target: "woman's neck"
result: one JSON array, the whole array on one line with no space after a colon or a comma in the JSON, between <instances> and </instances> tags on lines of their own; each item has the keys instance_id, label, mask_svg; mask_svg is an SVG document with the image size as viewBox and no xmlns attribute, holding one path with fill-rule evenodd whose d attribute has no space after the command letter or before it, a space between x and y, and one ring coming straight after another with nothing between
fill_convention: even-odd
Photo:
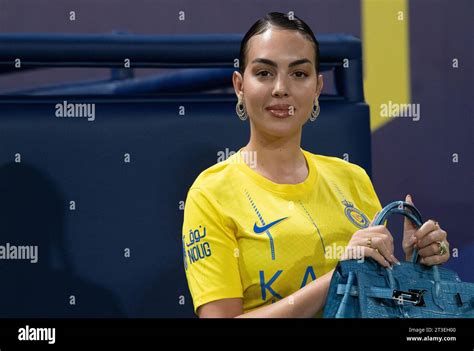
<instances>
[{"instance_id":1,"label":"woman's neck","mask_svg":"<svg viewBox=\"0 0 474 351\"><path fill-rule=\"evenodd\" d=\"M303 182L307 177L309 172L306 160L300 148L301 136L301 131L293 136L288 138L274 139L270 140L265 138L252 135L248 144L241 150L245 152L255 152L256 158L256 164L253 168L256 172L276 183L285 184L295 184Z\"/></svg>"}]
</instances>

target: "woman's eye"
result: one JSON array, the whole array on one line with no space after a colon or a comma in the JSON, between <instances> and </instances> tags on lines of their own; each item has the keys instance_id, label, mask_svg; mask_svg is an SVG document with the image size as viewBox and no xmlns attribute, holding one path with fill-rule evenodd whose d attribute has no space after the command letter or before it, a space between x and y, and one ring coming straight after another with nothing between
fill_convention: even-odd
<instances>
[{"instance_id":1,"label":"woman's eye","mask_svg":"<svg viewBox=\"0 0 474 351\"><path fill-rule=\"evenodd\" d=\"M271 72L265 71L261 71L257 73L257 76L268 77L268 74Z\"/></svg>"},{"instance_id":2,"label":"woman's eye","mask_svg":"<svg viewBox=\"0 0 474 351\"><path fill-rule=\"evenodd\" d=\"M302 72L296 72L295 75L297 75L298 78L306 77L307 75L306 73Z\"/></svg>"},{"instance_id":3,"label":"woman's eye","mask_svg":"<svg viewBox=\"0 0 474 351\"><path fill-rule=\"evenodd\" d=\"M256 74L258 76L264 77L268 77L272 74L268 71L261 71ZM305 73L300 71L295 73L294 74L299 78L303 78L309 76Z\"/></svg>"}]
</instances>

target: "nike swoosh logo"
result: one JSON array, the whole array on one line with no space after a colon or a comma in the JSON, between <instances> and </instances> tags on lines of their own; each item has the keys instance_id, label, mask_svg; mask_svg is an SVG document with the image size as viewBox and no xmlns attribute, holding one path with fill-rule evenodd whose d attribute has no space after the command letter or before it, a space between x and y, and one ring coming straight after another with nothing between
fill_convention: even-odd
<instances>
[{"instance_id":1,"label":"nike swoosh logo","mask_svg":"<svg viewBox=\"0 0 474 351\"><path fill-rule=\"evenodd\" d=\"M289 217L284 217L261 227L257 226L257 223L255 223L253 228L254 232L258 234L266 231L271 227L284 220L288 218Z\"/></svg>"}]
</instances>

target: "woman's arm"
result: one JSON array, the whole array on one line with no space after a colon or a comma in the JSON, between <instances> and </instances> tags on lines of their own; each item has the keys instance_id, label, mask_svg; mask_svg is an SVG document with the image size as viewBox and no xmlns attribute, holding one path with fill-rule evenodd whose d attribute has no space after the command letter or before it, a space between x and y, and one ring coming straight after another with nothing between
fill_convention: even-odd
<instances>
[{"instance_id":1,"label":"woman's arm","mask_svg":"<svg viewBox=\"0 0 474 351\"><path fill-rule=\"evenodd\" d=\"M254 310L244 314L242 299L238 298L223 299L211 302L199 307L197 311L199 317L224 318L238 317L245 318L310 318L315 316L325 305L330 282L334 271L334 269L300 289L291 295L275 303ZM385 267L388 267L399 262L393 255L393 237L386 227L382 225L373 226L373 219L369 227L362 229L353 234L348 244L347 248L349 253L353 249L359 248L359 252L365 257L371 257ZM341 260L350 259L350 256L344 256Z\"/></svg>"},{"instance_id":2,"label":"woman's arm","mask_svg":"<svg viewBox=\"0 0 474 351\"><path fill-rule=\"evenodd\" d=\"M254 310L248 313L243 314L243 306L241 298L224 299L208 303L198 308L197 314L201 318L230 318L234 317L239 318L309 318L313 317L324 307L326 300L330 282L334 271L334 269L300 289L291 295L274 303Z\"/></svg>"}]
</instances>

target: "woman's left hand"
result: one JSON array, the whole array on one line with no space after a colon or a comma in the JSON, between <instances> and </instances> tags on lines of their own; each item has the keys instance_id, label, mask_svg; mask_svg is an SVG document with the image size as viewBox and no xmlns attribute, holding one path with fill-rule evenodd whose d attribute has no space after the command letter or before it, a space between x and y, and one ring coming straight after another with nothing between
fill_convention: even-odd
<instances>
[{"instance_id":1,"label":"woman's left hand","mask_svg":"<svg viewBox=\"0 0 474 351\"><path fill-rule=\"evenodd\" d=\"M403 248L407 261L410 261L412 256L414 247L417 247L420 258L420 263L429 266L441 264L447 261L450 256L449 242L447 240L447 232L443 230L437 222L431 219L426 222L418 229L415 226L407 217L404 221ZM407 195L405 201L413 205L413 202L409 194Z\"/></svg>"}]
</instances>

